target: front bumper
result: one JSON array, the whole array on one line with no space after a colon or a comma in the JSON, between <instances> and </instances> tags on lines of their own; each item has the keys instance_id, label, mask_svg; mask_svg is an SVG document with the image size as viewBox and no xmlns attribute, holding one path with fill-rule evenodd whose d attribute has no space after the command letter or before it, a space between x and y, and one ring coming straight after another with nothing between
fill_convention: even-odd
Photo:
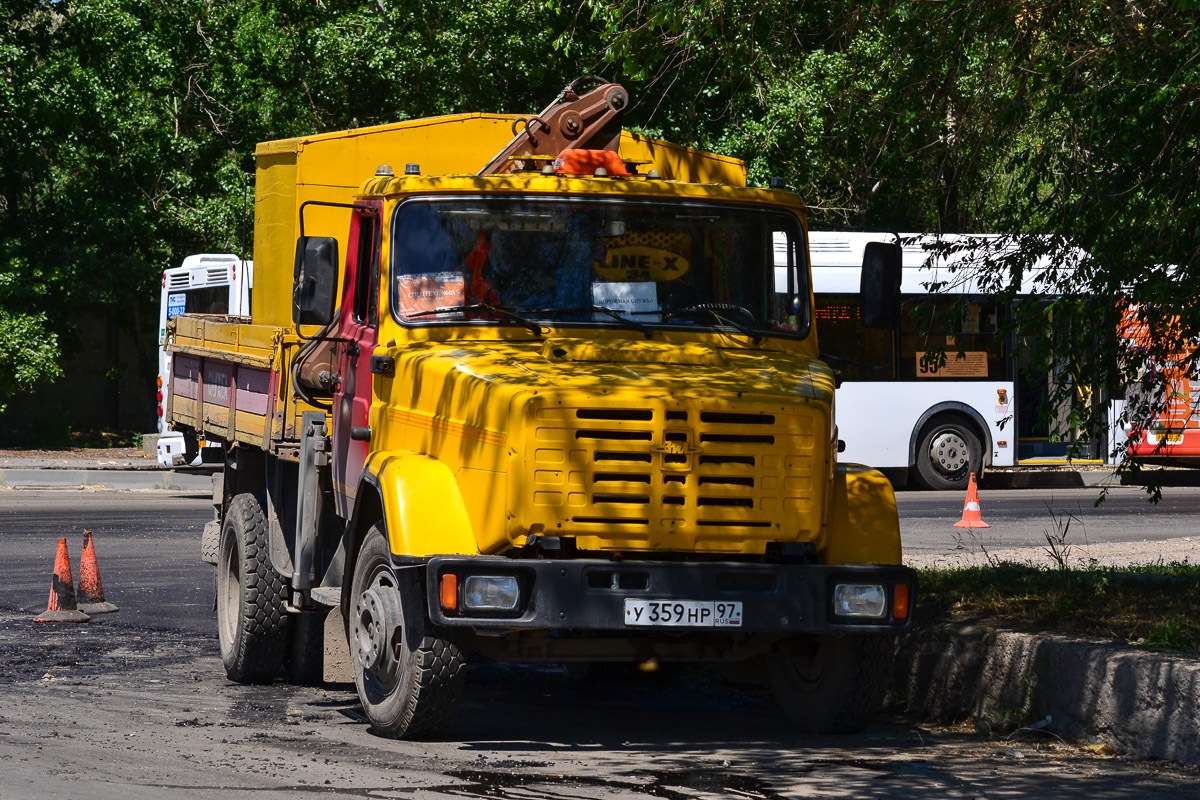
<instances>
[{"instance_id":1,"label":"front bumper","mask_svg":"<svg viewBox=\"0 0 1200 800\"><path fill-rule=\"evenodd\" d=\"M751 633L766 632L852 632L897 633L910 629L916 590L916 572L899 565L794 565L717 562L696 563L592 560L516 560L499 557L447 557L435 557L427 563L428 606L432 621L439 625L497 630L573 630L586 631ZM698 629L688 625L667 625L650 628L626 625L626 599L650 601L692 601L742 604L741 626ZM503 575L516 577L521 589L521 599L516 610L506 614L444 610L439 593L443 574L456 574L459 584L469 575ZM886 587L888 609L883 618L840 617L833 612L832 595L837 583L878 583ZM900 619L893 614L897 585L907 587L908 612Z\"/></svg>"}]
</instances>

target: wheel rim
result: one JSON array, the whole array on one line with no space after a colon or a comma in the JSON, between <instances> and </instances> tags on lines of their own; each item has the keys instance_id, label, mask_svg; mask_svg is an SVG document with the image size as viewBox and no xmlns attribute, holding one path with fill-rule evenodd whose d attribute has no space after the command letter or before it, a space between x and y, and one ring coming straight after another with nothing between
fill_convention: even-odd
<instances>
[{"instance_id":1,"label":"wheel rim","mask_svg":"<svg viewBox=\"0 0 1200 800\"><path fill-rule=\"evenodd\" d=\"M218 570L217 592L218 604L218 628L220 641L226 649L232 646L238 628L241 605L241 583L239 578L235 544L231 536L222 537Z\"/></svg>"},{"instance_id":2,"label":"wheel rim","mask_svg":"<svg viewBox=\"0 0 1200 800\"><path fill-rule=\"evenodd\" d=\"M936 470L943 475L951 476L961 471L969 462L969 449L965 440L957 431L949 430L936 433L930 443L930 461Z\"/></svg>"},{"instance_id":3,"label":"wheel rim","mask_svg":"<svg viewBox=\"0 0 1200 800\"><path fill-rule=\"evenodd\" d=\"M396 683L403 630L403 612L395 579L387 569L381 566L375 570L370 582L357 598L354 619L353 639L356 662L364 678L375 681L385 690Z\"/></svg>"}]
</instances>

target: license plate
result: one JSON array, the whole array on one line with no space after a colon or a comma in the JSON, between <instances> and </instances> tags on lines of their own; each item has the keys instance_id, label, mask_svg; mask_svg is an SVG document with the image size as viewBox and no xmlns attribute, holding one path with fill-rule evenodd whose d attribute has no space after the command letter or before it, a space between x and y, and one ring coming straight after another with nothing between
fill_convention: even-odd
<instances>
[{"instance_id":1,"label":"license plate","mask_svg":"<svg viewBox=\"0 0 1200 800\"><path fill-rule=\"evenodd\" d=\"M671 600L653 600L625 599L624 617L626 626L720 627L742 627L742 602Z\"/></svg>"},{"instance_id":2,"label":"license plate","mask_svg":"<svg viewBox=\"0 0 1200 800\"><path fill-rule=\"evenodd\" d=\"M1181 443L1183 438L1183 433L1167 433L1160 438L1167 443Z\"/></svg>"}]
</instances>

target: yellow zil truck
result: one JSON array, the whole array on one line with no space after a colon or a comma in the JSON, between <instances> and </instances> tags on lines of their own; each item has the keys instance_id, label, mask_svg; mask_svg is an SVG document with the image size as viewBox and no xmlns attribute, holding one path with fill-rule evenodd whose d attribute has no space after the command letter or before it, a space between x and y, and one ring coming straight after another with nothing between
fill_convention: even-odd
<instances>
[{"instance_id":1,"label":"yellow zil truck","mask_svg":"<svg viewBox=\"0 0 1200 800\"><path fill-rule=\"evenodd\" d=\"M753 661L763 665L783 709L804 732L846 732L862 728L883 702L892 636L911 625L916 575L903 565L895 499L884 476L863 466L838 463L834 371L820 359L808 271L804 206L780 183L750 189L743 162L629 134L619 124L629 96L620 85L572 85L535 117L470 113L265 143L257 147L253 316L182 315L173 321L166 345L173 354L168 422L187 436L225 442L226 464L213 489L216 517L202 535L203 558L215 565L220 652L229 678L241 682L320 680L323 619L340 608L359 697L372 728L388 737L418 737L442 730L452 718L469 653L506 661ZM865 257L863 322L896 313L900 248L878 244Z\"/></svg>"}]
</instances>

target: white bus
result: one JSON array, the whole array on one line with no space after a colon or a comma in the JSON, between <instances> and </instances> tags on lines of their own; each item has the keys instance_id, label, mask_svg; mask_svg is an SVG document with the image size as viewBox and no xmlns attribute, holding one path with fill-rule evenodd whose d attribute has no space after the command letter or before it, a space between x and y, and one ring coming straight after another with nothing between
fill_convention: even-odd
<instances>
[{"instance_id":1,"label":"white bus","mask_svg":"<svg viewBox=\"0 0 1200 800\"><path fill-rule=\"evenodd\" d=\"M253 281L253 263L230 254L198 254L186 257L181 265L164 271L162 279L158 340L159 352L159 367L156 398L157 402L158 460L163 466L179 466L194 460L200 453L190 453L182 433L168 430L163 417L167 408L171 355L164 350L167 322L179 314L188 313L221 314L249 316Z\"/></svg>"},{"instance_id":2,"label":"white bus","mask_svg":"<svg viewBox=\"0 0 1200 800\"><path fill-rule=\"evenodd\" d=\"M822 354L841 375L843 383L837 392L837 425L845 448L843 459L884 469L907 470L908 479L930 489L965 489L971 472L980 476L987 467L1008 467L1024 463L1065 463L1066 446L1047 445L1037 410L1048 402L1048 380L1020 380L1018 342L1001 328L1009 309L983 294L966 272L948 271L963 255L936 255L927 248L929 243L995 239L988 235L963 236L903 234L902 311L897 328L884 331L863 328L859 318L859 282L864 247L868 241L895 242L895 235L882 233L811 231L809 240L818 335ZM919 301L930 300L929 283L946 282L930 305L932 327L925 334L910 312ZM966 297L968 305L964 321L953 331L937 324L937 312ZM1018 453L1022 438L1028 452L1022 461Z\"/></svg>"}]
</instances>

